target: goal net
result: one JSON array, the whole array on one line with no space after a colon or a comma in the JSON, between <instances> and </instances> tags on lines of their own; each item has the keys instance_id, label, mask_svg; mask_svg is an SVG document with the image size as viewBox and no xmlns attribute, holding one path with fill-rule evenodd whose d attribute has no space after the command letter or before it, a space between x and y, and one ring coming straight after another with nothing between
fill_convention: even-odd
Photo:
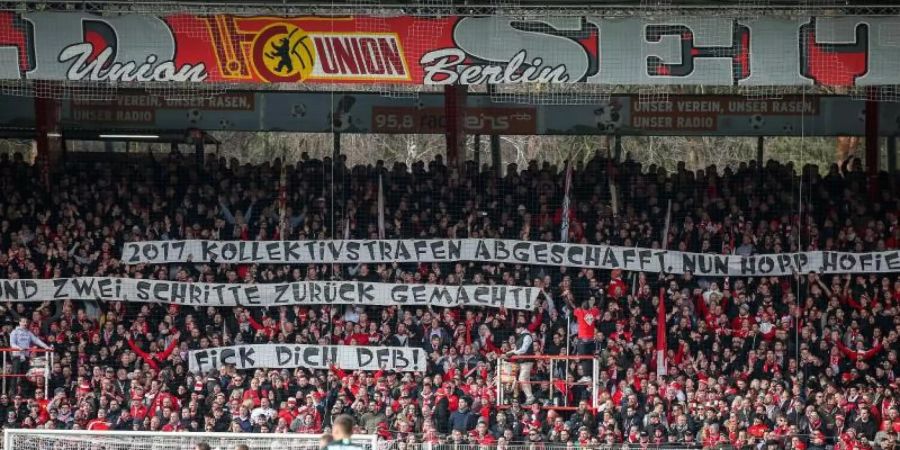
<instances>
[{"instance_id":1,"label":"goal net","mask_svg":"<svg viewBox=\"0 0 900 450\"><path fill-rule=\"evenodd\" d=\"M192 450L197 443L207 443L212 450L234 450L240 445L245 445L251 450L319 450L321 435L292 433L288 434L211 433L134 432L122 431L37 430L29 429L5 429L3 439L3 450ZM365 450L375 450L376 439L375 435L356 435L353 440Z\"/></svg>"}]
</instances>

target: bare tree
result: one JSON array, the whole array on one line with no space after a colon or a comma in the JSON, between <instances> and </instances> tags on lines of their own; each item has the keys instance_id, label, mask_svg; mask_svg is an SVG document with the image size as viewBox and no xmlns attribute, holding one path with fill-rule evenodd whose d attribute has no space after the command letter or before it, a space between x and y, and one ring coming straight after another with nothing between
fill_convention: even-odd
<instances>
[{"instance_id":1,"label":"bare tree","mask_svg":"<svg viewBox=\"0 0 900 450\"><path fill-rule=\"evenodd\" d=\"M688 169L695 170L714 165L720 170L750 161L756 157L756 138L738 137L682 137L678 136L656 137L623 137L623 149L632 160L673 170L682 160ZM297 161L303 153L316 158L331 156L334 137L330 134L268 133L230 133L215 134L222 142L222 156L234 157L243 162L257 163L280 156L284 148L287 161ZM445 151L444 135L386 135L344 134L342 138L342 151L351 165L372 163L381 159L387 163L402 162L409 165L416 161L432 159ZM532 160L549 163L561 169L567 160L584 161L601 149L606 150L609 145L604 136L500 136L502 160L506 163L514 162L521 166ZM766 139L766 158L794 162L795 168L807 164L816 164L823 170L832 162L835 139L810 137L798 138L777 137ZM465 157L471 159L473 144L470 139Z\"/></svg>"}]
</instances>

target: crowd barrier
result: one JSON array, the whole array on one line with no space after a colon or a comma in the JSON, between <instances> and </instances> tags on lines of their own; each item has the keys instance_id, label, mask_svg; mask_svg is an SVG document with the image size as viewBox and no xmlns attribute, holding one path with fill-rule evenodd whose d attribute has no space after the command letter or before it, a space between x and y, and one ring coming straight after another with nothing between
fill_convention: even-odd
<instances>
[{"instance_id":1,"label":"crowd barrier","mask_svg":"<svg viewBox=\"0 0 900 450\"><path fill-rule=\"evenodd\" d=\"M39 348L34 348L27 350L33 354L29 359L29 369L24 373L10 373L13 366L13 353L22 351L21 349L13 348L0 348L0 392L6 393L9 386L8 380L29 378L34 379L43 379L43 390L46 398L48 398L49 381L51 370L53 366L54 352L51 350L47 350Z\"/></svg>"}]
</instances>

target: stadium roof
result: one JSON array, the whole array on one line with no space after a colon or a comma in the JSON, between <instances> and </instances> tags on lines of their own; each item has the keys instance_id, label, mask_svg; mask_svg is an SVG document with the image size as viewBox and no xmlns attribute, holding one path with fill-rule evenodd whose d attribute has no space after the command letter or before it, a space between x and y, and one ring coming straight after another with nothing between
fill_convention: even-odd
<instances>
[{"instance_id":1,"label":"stadium roof","mask_svg":"<svg viewBox=\"0 0 900 450\"><path fill-rule=\"evenodd\" d=\"M560 4L568 4L582 6L600 6L607 7L614 6L655 8L661 5L684 6L720 7L729 8L745 8L779 6L800 8L855 6L896 6L898 1L875 0L871 1L847 0L715 0L466 0L462 1L408 0L380 0L376 3L389 4L432 4L451 3L456 6L475 5L498 6L496 5L550 6ZM367 3L366 0L335 0L335 3ZM323 1L317 3L332 3Z\"/></svg>"},{"instance_id":2,"label":"stadium roof","mask_svg":"<svg viewBox=\"0 0 900 450\"><path fill-rule=\"evenodd\" d=\"M740 10L757 9L762 12L772 10L816 10L821 9L838 10L848 13L866 13L870 10L877 14L884 8L898 8L897 0L298 0L101 0L39 0L28 3L32 5L41 5L45 8L102 9L105 5L117 6L119 10L128 9L151 12L157 7L165 11L176 5L188 9L220 9L235 8L243 10L252 8L294 10L306 7L318 10L329 8L347 9L352 8L376 9L405 8L451 9L464 10L469 7L478 10L490 8L514 9L571 8L583 10L592 9L627 9L658 10L661 6L690 9L713 9Z\"/></svg>"}]
</instances>

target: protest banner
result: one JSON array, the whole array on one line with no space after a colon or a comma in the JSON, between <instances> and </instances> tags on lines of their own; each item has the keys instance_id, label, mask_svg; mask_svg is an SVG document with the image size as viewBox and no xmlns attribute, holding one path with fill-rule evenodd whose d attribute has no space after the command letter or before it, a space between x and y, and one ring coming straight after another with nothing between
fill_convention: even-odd
<instances>
[{"instance_id":1,"label":"protest banner","mask_svg":"<svg viewBox=\"0 0 900 450\"><path fill-rule=\"evenodd\" d=\"M415 347L351 346L343 345L265 344L248 344L188 351L189 368L190 372L204 372L231 365L238 369L275 368L296 368L327 369L333 366L346 370L364 370L368 371L385 370L409 372L426 370L427 356L423 349Z\"/></svg>"},{"instance_id":2,"label":"protest banner","mask_svg":"<svg viewBox=\"0 0 900 450\"><path fill-rule=\"evenodd\" d=\"M900 272L900 251L857 253L818 251L744 256L696 253L633 247L489 239L406 239L400 240L248 241L219 241L197 240L133 242L125 244L122 259L126 264L191 262L312 264L317 263L409 263L470 261L608 269L619 268L629 271L681 274L689 272L702 276L774 276L814 272L827 274Z\"/></svg>"},{"instance_id":3,"label":"protest banner","mask_svg":"<svg viewBox=\"0 0 900 450\"><path fill-rule=\"evenodd\" d=\"M479 306L520 310L531 310L535 308L541 291L537 288L500 285L471 285L459 286L424 284L404 284L351 281L307 281L265 284L200 283L141 279L92 277L50 279L0 279L0 301L96 300L134 302L153 302L195 306L246 306L251 307L336 304L352 304L364 306L404 306L429 305L439 307Z\"/></svg>"}]
</instances>

